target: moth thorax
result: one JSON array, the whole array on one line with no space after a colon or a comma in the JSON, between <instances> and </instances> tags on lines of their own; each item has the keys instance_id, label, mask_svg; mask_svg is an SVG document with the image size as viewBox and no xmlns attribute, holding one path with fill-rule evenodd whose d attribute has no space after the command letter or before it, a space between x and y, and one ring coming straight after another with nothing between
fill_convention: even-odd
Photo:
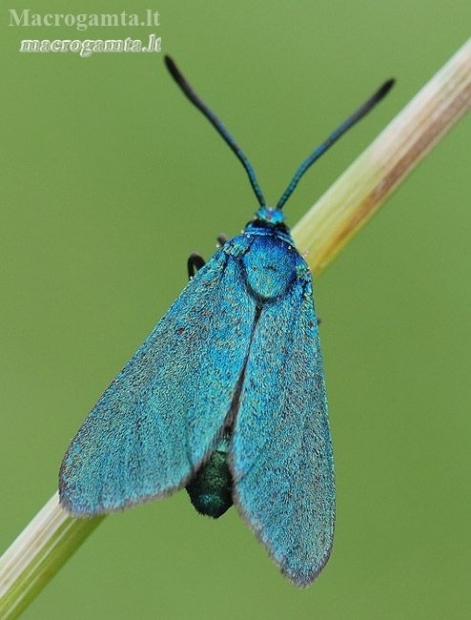
<instances>
[{"instance_id":1,"label":"moth thorax","mask_svg":"<svg viewBox=\"0 0 471 620\"><path fill-rule=\"evenodd\" d=\"M254 236L250 249L242 258L242 262L245 269L245 277L250 291L258 298L262 300L268 300L277 298L285 294L296 277L297 251L274 233L270 235Z\"/></svg>"}]
</instances>

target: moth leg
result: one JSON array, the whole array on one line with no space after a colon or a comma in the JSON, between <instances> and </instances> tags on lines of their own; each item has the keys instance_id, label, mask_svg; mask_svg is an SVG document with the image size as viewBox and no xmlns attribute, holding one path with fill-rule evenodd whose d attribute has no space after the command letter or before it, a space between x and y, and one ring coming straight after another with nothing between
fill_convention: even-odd
<instances>
[{"instance_id":1,"label":"moth leg","mask_svg":"<svg viewBox=\"0 0 471 620\"><path fill-rule=\"evenodd\" d=\"M196 275L197 271L201 269L205 264L205 262L203 258L200 254L193 252L189 257L187 261L187 268L189 279L191 279ZM228 237L222 232L217 238L217 247L221 247L228 241Z\"/></svg>"},{"instance_id":2,"label":"moth leg","mask_svg":"<svg viewBox=\"0 0 471 620\"><path fill-rule=\"evenodd\" d=\"M192 279L196 274L205 264L205 262L203 258L200 254L193 252L189 257L187 261L187 268L189 279ZM217 245L220 249L228 240L228 236L223 233L222 232L217 238Z\"/></svg>"},{"instance_id":3,"label":"moth leg","mask_svg":"<svg viewBox=\"0 0 471 620\"><path fill-rule=\"evenodd\" d=\"M198 270L202 268L206 264L203 258L200 254L193 252L188 258L187 262L187 266L188 276L190 280L195 276Z\"/></svg>"},{"instance_id":4,"label":"moth leg","mask_svg":"<svg viewBox=\"0 0 471 620\"><path fill-rule=\"evenodd\" d=\"M228 238L226 234L222 233L218 235L217 239L218 247L222 247L228 240Z\"/></svg>"}]
</instances>

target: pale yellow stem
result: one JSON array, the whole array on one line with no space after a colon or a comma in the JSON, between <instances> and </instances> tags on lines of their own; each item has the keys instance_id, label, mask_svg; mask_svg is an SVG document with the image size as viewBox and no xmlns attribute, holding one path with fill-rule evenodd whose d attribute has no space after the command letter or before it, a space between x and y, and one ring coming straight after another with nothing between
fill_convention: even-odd
<instances>
[{"instance_id":1,"label":"pale yellow stem","mask_svg":"<svg viewBox=\"0 0 471 620\"><path fill-rule=\"evenodd\" d=\"M293 229L293 237L299 250L304 253L313 272L318 276L343 247L373 215L395 189L429 151L471 107L471 38L412 100L365 151L318 201Z\"/></svg>"},{"instance_id":2,"label":"pale yellow stem","mask_svg":"<svg viewBox=\"0 0 471 620\"><path fill-rule=\"evenodd\" d=\"M26 607L31 602L66 561L105 517L78 520L71 517L60 507L56 492L0 558L0 620L17 618Z\"/></svg>"}]
</instances>

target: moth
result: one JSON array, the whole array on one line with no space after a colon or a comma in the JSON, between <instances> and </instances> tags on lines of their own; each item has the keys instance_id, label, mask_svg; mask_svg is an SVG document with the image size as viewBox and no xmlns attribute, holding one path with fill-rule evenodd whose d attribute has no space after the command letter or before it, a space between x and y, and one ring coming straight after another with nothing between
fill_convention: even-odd
<instances>
[{"instance_id":1,"label":"moth","mask_svg":"<svg viewBox=\"0 0 471 620\"><path fill-rule=\"evenodd\" d=\"M260 206L242 234L224 243L207 263L195 254L189 259L190 282L95 405L71 443L63 459L59 479L60 503L75 517L90 517L115 511L170 494L185 486L197 511L218 519L233 503L287 578L300 587L312 583L329 558L333 540L335 513L334 469L318 323L312 296L312 277L307 264L296 248L282 210L303 174L333 143L377 104L393 86L390 79L302 163L275 207L268 206L249 160L217 117L195 93L170 57L165 58L166 67L186 96L212 124L242 163Z\"/></svg>"}]
</instances>

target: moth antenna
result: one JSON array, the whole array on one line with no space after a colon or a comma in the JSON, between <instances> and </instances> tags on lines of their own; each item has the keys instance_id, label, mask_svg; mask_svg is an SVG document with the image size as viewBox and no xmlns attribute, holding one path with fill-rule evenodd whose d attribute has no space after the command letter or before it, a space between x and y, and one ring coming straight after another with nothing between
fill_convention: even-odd
<instances>
[{"instance_id":1,"label":"moth antenna","mask_svg":"<svg viewBox=\"0 0 471 620\"><path fill-rule=\"evenodd\" d=\"M314 162L320 158L336 141L359 121L364 117L384 98L394 85L395 79L389 79L365 102L349 117L320 145L306 159L298 168L288 186L278 202L275 208L281 210L284 205L293 192L301 178Z\"/></svg>"},{"instance_id":2,"label":"moth antenna","mask_svg":"<svg viewBox=\"0 0 471 620\"><path fill-rule=\"evenodd\" d=\"M183 76L170 56L165 55L164 60L167 68L173 78L186 96L209 121L235 154L243 166L249 178L250 183L259 203L261 207L266 207L266 202L263 193L259 185L253 168L246 155L238 145L235 140L223 124L210 108L207 106L195 92L187 81Z\"/></svg>"}]
</instances>

